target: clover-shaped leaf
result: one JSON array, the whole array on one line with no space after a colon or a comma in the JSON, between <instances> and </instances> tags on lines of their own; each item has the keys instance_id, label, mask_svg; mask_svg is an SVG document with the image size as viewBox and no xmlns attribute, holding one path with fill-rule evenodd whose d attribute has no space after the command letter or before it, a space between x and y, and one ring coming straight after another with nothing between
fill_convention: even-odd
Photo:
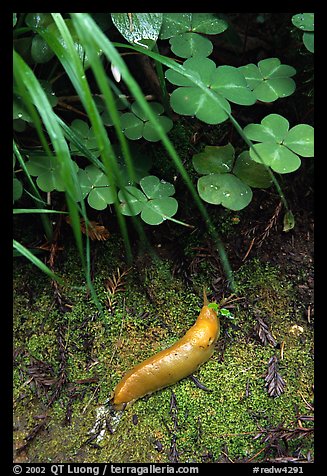
<instances>
[{"instance_id":1,"label":"clover-shaped leaf","mask_svg":"<svg viewBox=\"0 0 327 476\"><path fill-rule=\"evenodd\" d=\"M248 205L252 198L252 192L250 186L242 176L237 177L237 170L243 167L239 162L239 156L234 165L235 155L235 151L233 145L229 143L224 146L206 146L203 152L193 156L193 164L196 171L201 174L206 174L199 178L197 184L198 193L202 199L208 203L218 205L222 205L232 210L240 210Z\"/></svg>"},{"instance_id":2,"label":"clover-shaped leaf","mask_svg":"<svg viewBox=\"0 0 327 476\"><path fill-rule=\"evenodd\" d=\"M207 58L197 56L188 59L184 62L183 66L188 74L188 77L168 68L166 72L166 78L172 83L180 87L173 91L170 98L172 108L179 114L190 115L194 115L199 119L210 124L217 124L226 120L230 111L230 106L229 101L244 105L251 105L255 103L256 98L245 79L243 73L235 67L229 66L219 66L217 69L214 62ZM207 87L207 91L201 86L196 85L200 81ZM214 93L216 101L211 97ZM189 77L193 77L194 81Z\"/></svg>"},{"instance_id":3,"label":"clover-shaped leaf","mask_svg":"<svg viewBox=\"0 0 327 476\"><path fill-rule=\"evenodd\" d=\"M53 156L47 156L35 155L30 158L26 164L27 168L31 176L37 176L37 184L40 189L45 192L50 192L54 190L61 191L65 191L65 187L64 182L61 176L61 168L60 163L57 157ZM73 161L73 166L77 172L79 166Z\"/></svg>"},{"instance_id":4,"label":"clover-shaped leaf","mask_svg":"<svg viewBox=\"0 0 327 476\"><path fill-rule=\"evenodd\" d=\"M152 49L157 40L161 27L163 19L163 13L112 13L111 17L114 24L119 31L128 42L142 46Z\"/></svg>"},{"instance_id":5,"label":"clover-shaped leaf","mask_svg":"<svg viewBox=\"0 0 327 476\"><path fill-rule=\"evenodd\" d=\"M23 187L22 182L18 179L16 178L15 173L15 169L16 157L13 153L13 202L18 201L21 196L23 192Z\"/></svg>"},{"instance_id":6,"label":"clover-shaped leaf","mask_svg":"<svg viewBox=\"0 0 327 476\"><path fill-rule=\"evenodd\" d=\"M22 195L23 191L23 186L20 180L15 177L13 179L13 200L14 202L18 200L19 200Z\"/></svg>"},{"instance_id":7,"label":"clover-shaped leaf","mask_svg":"<svg viewBox=\"0 0 327 476\"><path fill-rule=\"evenodd\" d=\"M303 42L308 51L314 54L314 13L300 13L292 16L292 23L298 28L303 31Z\"/></svg>"},{"instance_id":8,"label":"clover-shaped leaf","mask_svg":"<svg viewBox=\"0 0 327 476\"><path fill-rule=\"evenodd\" d=\"M220 34L228 28L226 21L218 17L217 14L209 13L164 13L162 25L160 32L160 39L167 39L186 32L195 32L207 34Z\"/></svg>"},{"instance_id":9,"label":"clover-shaped leaf","mask_svg":"<svg viewBox=\"0 0 327 476\"><path fill-rule=\"evenodd\" d=\"M301 164L301 160L298 154L304 157L312 157L314 154L314 130L312 126L304 124L297 125L290 129L288 121L282 116L276 114L272 114L265 117L260 124L249 124L243 129L248 138L254 141L260 142L250 149L250 155L253 160L259 163L262 161L276 172L281 173L289 173L298 169Z\"/></svg>"},{"instance_id":10,"label":"clover-shaped leaf","mask_svg":"<svg viewBox=\"0 0 327 476\"><path fill-rule=\"evenodd\" d=\"M140 182L141 187L146 195L150 199L154 199L168 197L174 194L175 190L174 185L170 183L163 180L160 181L158 177L152 175L143 178Z\"/></svg>"},{"instance_id":11,"label":"clover-shaped leaf","mask_svg":"<svg viewBox=\"0 0 327 476\"><path fill-rule=\"evenodd\" d=\"M32 122L32 119L21 97L16 95L14 95L13 102L13 119L15 120L19 120L28 122Z\"/></svg>"},{"instance_id":12,"label":"clover-shaped leaf","mask_svg":"<svg viewBox=\"0 0 327 476\"><path fill-rule=\"evenodd\" d=\"M121 117L121 124L123 132L129 139L134 140L140 139L142 137L149 141L154 142L160 140L160 135L138 104L139 103L134 102L131 107L131 112L124 113ZM161 115L164 110L163 106L156 102L154 102L149 104L152 110L157 116L157 120L159 121L165 132L167 132L172 128L173 124L170 118Z\"/></svg>"},{"instance_id":13,"label":"clover-shaped leaf","mask_svg":"<svg viewBox=\"0 0 327 476\"><path fill-rule=\"evenodd\" d=\"M309 52L314 53L314 33L312 32L304 32L303 37L303 42L306 48Z\"/></svg>"},{"instance_id":14,"label":"clover-shaped leaf","mask_svg":"<svg viewBox=\"0 0 327 476\"><path fill-rule=\"evenodd\" d=\"M54 55L54 53L50 47L40 35L36 34L32 39L31 48L31 55L33 60L37 63L44 63L50 60ZM25 18L25 22L29 27L33 29L42 28L47 28L53 21L52 15L49 13L28 13Z\"/></svg>"},{"instance_id":15,"label":"clover-shaped leaf","mask_svg":"<svg viewBox=\"0 0 327 476\"><path fill-rule=\"evenodd\" d=\"M147 202L147 198L142 191L137 188L133 186L125 186L124 189L118 192L118 197L120 201L120 207L122 214L129 216L133 216L137 215L141 212L144 207L145 203Z\"/></svg>"},{"instance_id":16,"label":"clover-shaped leaf","mask_svg":"<svg viewBox=\"0 0 327 476\"><path fill-rule=\"evenodd\" d=\"M254 161L250 156L248 151L243 151L237 158L234 165L233 170L233 174L237 176L243 182L251 187L260 188L266 188L270 187L272 183L272 179L266 167L262 164Z\"/></svg>"},{"instance_id":17,"label":"clover-shaped leaf","mask_svg":"<svg viewBox=\"0 0 327 476\"><path fill-rule=\"evenodd\" d=\"M198 86L188 77L169 69L165 73L167 79L172 83L178 86L183 86L174 90L170 98L171 106L176 113L186 115L195 116L200 120L209 124L217 124L223 122L227 119L231 109L227 100L219 93L210 89L212 78L216 70L216 66L214 62L208 58L198 57L193 57L188 59L184 62L183 66L187 73L193 77L196 81L200 81L206 85L208 89L206 90ZM215 95L216 101L213 101L212 94Z\"/></svg>"},{"instance_id":18,"label":"clover-shaped leaf","mask_svg":"<svg viewBox=\"0 0 327 476\"><path fill-rule=\"evenodd\" d=\"M98 147L97 140L92 127L90 129L86 122L80 119L75 119L71 124L71 128L78 137L80 141L84 144L85 147L89 150L97 157L101 154ZM71 152L75 155L81 156L85 156L83 152L79 149L77 147L74 143L71 142L70 145Z\"/></svg>"},{"instance_id":19,"label":"clover-shaped leaf","mask_svg":"<svg viewBox=\"0 0 327 476\"><path fill-rule=\"evenodd\" d=\"M49 13L28 13L25 18L25 22L29 27L34 28L46 28L49 24L53 23L53 19L51 14Z\"/></svg>"},{"instance_id":20,"label":"clover-shaped leaf","mask_svg":"<svg viewBox=\"0 0 327 476\"><path fill-rule=\"evenodd\" d=\"M292 23L298 28L304 31L308 31L313 32L314 30L314 13L297 13L299 14L295 14L292 18Z\"/></svg>"},{"instance_id":21,"label":"clover-shaped leaf","mask_svg":"<svg viewBox=\"0 0 327 476\"><path fill-rule=\"evenodd\" d=\"M295 90L296 86L294 81L291 77L296 74L296 70L290 66L282 64L278 58L268 58L263 60L259 61L258 66L254 64L250 64L237 68L243 73L248 84L258 100L265 102L271 102L276 100L279 98L291 95Z\"/></svg>"},{"instance_id":22,"label":"clover-shaped leaf","mask_svg":"<svg viewBox=\"0 0 327 476\"><path fill-rule=\"evenodd\" d=\"M160 224L165 220L170 218L177 213L178 206L178 202L170 195L174 195L175 189L173 185L162 180L155 176L145 176L140 182L140 184L142 191L135 187L131 186L124 187L124 189L119 191L118 197L121 202L120 206L123 214L128 215L136 215L140 213L143 221L151 225L156 225Z\"/></svg>"},{"instance_id":23,"label":"clover-shaped leaf","mask_svg":"<svg viewBox=\"0 0 327 476\"><path fill-rule=\"evenodd\" d=\"M114 203L114 195L111 188L108 183L108 180L106 176L100 169L93 165L88 165L84 170L82 169L79 170L78 177L80 184L82 192L82 197L85 198L88 194L88 202L91 207L97 210L104 210L108 204Z\"/></svg>"},{"instance_id":24,"label":"clover-shaped leaf","mask_svg":"<svg viewBox=\"0 0 327 476\"><path fill-rule=\"evenodd\" d=\"M206 57L210 55L213 50L213 46L211 41L207 38L202 36L197 33L190 32L186 32L179 35L170 38L169 42L171 46L171 49L174 54L183 58L188 58L192 56L199 56Z\"/></svg>"},{"instance_id":25,"label":"clover-shaped leaf","mask_svg":"<svg viewBox=\"0 0 327 476\"><path fill-rule=\"evenodd\" d=\"M237 104L246 105L253 105L256 101L256 97L248 85L243 73L238 68L231 66L226 65L222 66L219 66L213 76L211 83L211 88L218 92L228 100Z\"/></svg>"},{"instance_id":26,"label":"clover-shaped leaf","mask_svg":"<svg viewBox=\"0 0 327 476\"><path fill-rule=\"evenodd\" d=\"M220 205L235 211L243 209L249 204L252 199L252 191L250 187L243 182L237 177L229 173L223 174L210 174L199 178L197 186L200 197L205 201L211 204Z\"/></svg>"},{"instance_id":27,"label":"clover-shaped leaf","mask_svg":"<svg viewBox=\"0 0 327 476\"><path fill-rule=\"evenodd\" d=\"M48 33L57 38L63 47L67 47L66 43L61 34L56 24L53 20L51 14L32 14L28 22L37 33L37 29L44 30ZM46 41L38 33L32 39L31 53L32 57L36 63L44 63L50 60L54 55L54 53ZM85 51L84 47L77 34L75 28L71 19L65 19L64 21L72 37L75 48L86 70L91 64L90 63ZM101 55L103 51L99 48L97 48L97 54Z\"/></svg>"},{"instance_id":28,"label":"clover-shaped leaf","mask_svg":"<svg viewBox=\"0 0 327 476\"><path fill-rule=\"evenodd\" d=\"M161 199L149 200L145 205L141 213L141 217L144 222L151 225L158 225L168 218L170 218L175 215L178 209L178 203L176 199L172 197L167 197Z\"/></svg>"},{"instance_id":29,"label":"clover-shaped leaf","mask_svg":"<svg viewBox=\"0 0 327 476\"><path fill-rule=\"evenodd\" d=\"M194 168L199 174L222 173L230 172L234 161L234 155L235 153L234 148L230 143L225 146L205 146L204 151L198 154L194 155L192 160Z\"/></svg>"}]
</instances>

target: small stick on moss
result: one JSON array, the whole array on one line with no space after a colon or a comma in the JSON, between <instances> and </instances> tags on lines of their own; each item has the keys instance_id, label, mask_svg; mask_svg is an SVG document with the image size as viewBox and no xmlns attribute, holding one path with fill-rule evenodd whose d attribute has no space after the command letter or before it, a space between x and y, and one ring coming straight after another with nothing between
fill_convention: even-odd
<instances>
[{"instance_id":1,"label":"small stick on moss","mask_svg":"<svg viewBox=\"0 0 327 476\"><path fill-rule=\"evenodd\" d=\"M197 387L207 392L212 392L212 390L207 388L207 387L198 380L194 375L189 375L190 379L194 382Z\"/></svg>"},{"instance_id":2,"label":"small stick on moss","mask_svg":"<svg viewBox=\"0 0 327 476\"><path fill-rule=\"evenodd\" d=\"M114 311L115 301L115 297L118 292L124 291L124 287L125 283L123 278L130 272L131 268L126 269L122 273L118 267L117 270L111 277L106 280L105 285L107 292L107 301L106 305L111 313Z\"/></svg>"},{"instance_id":3,"label":"small stick on moss","mask_svg":"<svg viewBox=\"0 0 327 476\"><path fill-rule=\"evenodd\" d=\"M261 341L264 346L268 344L269 343L274 347L276 347L277 343L277 342L272 335L267 324L259 317L257 317L257 322L255 328Z\"/></svg>"},{"instance_id":4,"label":"small stick on moss","mask_svg":"<svg viewBox=\"0 0 327 476\"><path fill-rule=\"evenodd\" d=\"M265 387L267 387L268 395L272 397L277 397L281 395L284 391L285 383L278 371L278 360L275 355L270 358L268 365L268 370L267 374L265 378Z\"/></svg>"}]
</instances>

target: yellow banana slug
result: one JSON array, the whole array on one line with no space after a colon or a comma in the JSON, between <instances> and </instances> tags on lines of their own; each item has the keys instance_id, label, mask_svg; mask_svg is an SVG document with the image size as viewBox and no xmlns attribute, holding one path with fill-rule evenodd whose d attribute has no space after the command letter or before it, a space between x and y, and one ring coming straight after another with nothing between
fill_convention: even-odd
<instances>
[{"instance_id":1,"label":"yellow banana slug","mask_svg":"<svg viewBox=\"0 0 327 476\"><path fill-rule=\"evenodd\" d=\"M195 323L178 342L167 349L163 350L129 370L115 388L111 402L113 406L116 410L121 410L125 408L126 404L131 403L144 396L171 385L195 372L201 364L205 363L211 356L220 331L220 323L217 315L217 311L209 306L205 296L205 301L200 313Z\"/></svg>"}]
</instances>

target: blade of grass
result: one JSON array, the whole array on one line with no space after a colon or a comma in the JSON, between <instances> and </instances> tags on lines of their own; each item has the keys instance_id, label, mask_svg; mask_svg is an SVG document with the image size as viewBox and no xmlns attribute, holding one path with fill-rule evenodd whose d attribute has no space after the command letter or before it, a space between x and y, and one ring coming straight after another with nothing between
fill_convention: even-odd
<instances>
[{"instance_id":1,"label":"blade of grass","mask_svg":"<svg viewBox=\"0 0 327 476\"><path fill-rule=\"evenodd\" d=\"M43 209L13 209L13 214L43 214L41 213L49 214L53 213L58 214L68 214L68 212L61 211L57 210Z\"/></svg>"},{"instance_id":2,"label":"blade of grass","mask_svg":"<svg viewBox=\"0 0 327 476\"><path fill-rule=\"evenodd\" d=\"M106 73L97 53L97 49L93 39L89 34L88 30L80 27L80 25L75 21L74 25L79 37L82 42L91 65L93 72L107 109L108 114L110 114L120 145L124 160L127 167L128 176L131 183L136 182L136 174L134 168L132 159L127 140L122 131L120 118L113 93L109 86ZM134 226L138 232L140 240L148 242L143 226L142 222L139 217L132 216L131 218ZM121 185L121 192L127 204L127 208L131 206L127 198L125 187ZM119 214L121 214L120 207L118 207Z\"/></svg>"},{"instance_id":3,"label":"blade of grass","mask_svg":"<svg viewBox=\"0 0 327 476\"><path fill-rule=\"evenodd\" d=\"M118 205L119 207L114 178L119 176L117 161L98 110L92 96L81 59L75 48L73 40L65 22L60 14L53 13L52 16L62 37L60 42L57 36L46 30L38 30L39 34L43 37L57 56L63 66L83 104L93 128L98 144L101 155L101 159L104 165L109 186L112 188L115 200L114 204L117 214L119 224L124 241L128 260L131 261L132 254L131 247L127 231L127 227L125 219L119 212Z\"/></svg>"},{"instance_id":4,"label":"blade of grass","mask_svg":"<svg viewBox=\"0 0 327 476\"><path fill-rule=\"evenodd\" d=\"M103 310L92 284L90 275L87 271L90 267L90 255L88 252L84 258L82 233L80 225L79 214L79 208L76 202L76 197L80 198L82 213L83 217L87 222L87 215L80 185L77 176L64 135L50 104L39 82L33 72L20 56L19 54L14 51L14 76L19 83L24 77L24 84L30 95L32 100L36 107L45 126L54 149L61 166L61 175L65 185L66 201L70 217L70 221L73 231L75 237L75 241L80 255L88 286L91 292L94 301L100 312L104 311ZM88 235L85 240L89 240Z\"/></svg>"},{"instance_id":5,"label":"blade of grass","mask_svg":"<svg viewBox=\"0 0 327 476\"><path fill-rule=\"evenodd\" d=\"M56 281L62 285L64 284L62 278L55 273L30 251L23 245L15 240L13 240L13 247L16 252L20 253L21 256L23 256L29 260L29 261L52 279Z\"/></svg>"},{"instance_id":6,"label":"blade of grass","mask_svg":"<svg viewBox=\"0 0 327 476\"><path fill-rule=\"evenodd\" d=\"M47 140L43 131L42 123L39 115L36 110L35 106L34 101L32 101L29 93L26 87L23 75L14 75L16 86L14 86L14 92L21 97L33 121L33 124L36 130L44 150L48 156L53 155L48 145ZM15 56L14 59L15 62Z\"/></svg>"},{"instance_id":7,"label":"blade of grass","mask_svg":"<svg viewBox=\"0 0 327 476\"><path fill-rule=\"evenodd\" d=\"M78 180L71 159L69 150L61 129L56 120L51 106L47 98L45 93L30 67L26 64L19 54L14 51L14 76L19 83L24 77L24 83L26 88L29 92L46 128L58 159L61 165L61 174L65 185L67 202L75 237L76 243L84 266L84 259L82 237L82 233L79 226L76 225L79 223L79 216L75 200L71 197L76 197L77 191L79 191L79 196L82 196Z\"/></svg>"},{"instance_id":8,"label":"blade of grass","mask_svg":"<svg viewBox=\"0 0 327 476\"><path fill-rule=\"evenodd\" d=\"M157 60L155 60L155 66L158 77L161 90L163 105L166 113L170 116L172 115L171 113L171 109L169 99L168 90L167 92L166 82L161 62ZM154 51L159 54L159 52L157 44L155 44L153 48Z\"/></svg>"},{"instance_id":9,"label":"blade of grass","mask_svg":"<svg viewBox=\"0 0 327 476\"><path fill-rule=\"evenodd\" d=\"M83 153L86 158L97 167L105 173L105 168L102 162L88 149L73 130L58 116L56 116L58 123L62 128L64 132L65 137L71 141L75 145L79 151Z\"/></svg>"}]
</instances>

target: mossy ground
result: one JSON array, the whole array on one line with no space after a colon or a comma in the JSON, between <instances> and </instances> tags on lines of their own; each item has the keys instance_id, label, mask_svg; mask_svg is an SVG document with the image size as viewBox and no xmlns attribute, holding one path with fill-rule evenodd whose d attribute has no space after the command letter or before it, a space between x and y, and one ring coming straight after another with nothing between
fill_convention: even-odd
<instances>
[{"instance_id":1,"label":"mossy ground","mask_svg":"<svg viewBox=\"0 0 327 476\"><path fill-rule=\"evenodd\" d=\"M38 421L36 417L48 413L48 418L44 427L30 443L25 454L26 462L170 462L171 444L175 439L179 462L219 461L226 453L232 461L251 457L258 453L257 461L264 456L265 443L253 437L262 429L276 428L280 424L288 428L297 428L296 415L309 413L305 402L312 402L313 368L313 327L296 311L293 285L277 268L254 259L245 263L236 274L237 295L246 299L238 301L234 310L235 321L222 320L221 335L212 358L197 371L196 376L211 392L202 391L188 378L172 386L140 400L125 410L113 434L107 429L101 437L86 444L97 421L98 412L108 400L112 391L122 376L131 366L176 341L194 322L202 303L200 283L209 285L207 269L195 277L196 287L188 285L171 274L173 263L167 259L155 261L141 256L127 274L122 290L114 295L114 311L101 314L86 295L83 275L76 252L68 244L57 261L57 267L68 286L61 291L71 304L71 311L64 313L58 311L50 282L31 265L22 261L14 265L14 331L17 354L14 366L14 400L15 446L19 447ZM128 269L122 258L123 246L116 236L107 242L95 244L98 248L94 286L103 305L106 300L105 280L119 269ZM46 408L55 387L37 385L30 372L31 357L45 363L52 369L52 378L60 372L60 352L58 346L58 328L64 333L67 382L51 406ZM276 398L269 397L265 388L265 377L269 360L275 353L279 359L279 371L286 383L284 394ZM262 345L254 329L256 314L265 319L278 343L283 343L283 360L280 348ZM289 440L289 454L313 452L313 443L311 438ZM170 406L172 391L177 401L177 428L174 427ZM67 421L68 407L71 414Z\"/></svg>"}]
</instances>

